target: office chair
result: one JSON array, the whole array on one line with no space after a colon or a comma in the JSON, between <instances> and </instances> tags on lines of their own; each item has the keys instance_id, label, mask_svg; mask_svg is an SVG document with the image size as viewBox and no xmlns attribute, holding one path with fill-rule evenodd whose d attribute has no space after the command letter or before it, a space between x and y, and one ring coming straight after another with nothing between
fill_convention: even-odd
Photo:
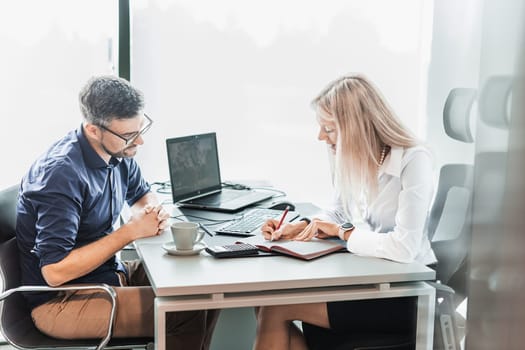
<instances>
[{"instance_id":1,"label":"office chair","mask_svg":"<svg viewBox=\"0 0 525 350\"><path fill-rule=\"evenodd\" d=\"M479 122L477 126L477 134L474 179L474 200L472 214L472 236L469 281L468 335L465 340L466 347L473 349L518 349L524 347L512 340L523 338L521 310L523 290L519 284L523 275L523 246L519 244L523 235L523 227L518 225L523 219L522 199L517 199L523 195L523 182L516 183L516 179L522 177L523 141L523 93L522 76L489 75L481 87L479 99Z\"/></svg>"},{"instance_id":2,"label":"office chair","mask_svg":"<svg viewBox=\"0 0 525 350\"><path fill-rule=\"evenodd\" d=\"M12 186L0 192L0 303L0 329L6 341L18 349L119 349L142 348L148 349L152 344L152 338L111 338L111 334L116 305L115 301L116 293L112 287L104 284L90 285L66 285L59 287L35 286L21 286L18 249L15 235L16 213L16 204L18 192L18 186ZM73 289L99 289L109 294L112 301L111 318L106 336L101 340L97 339L71 340L56 339L43 334L34 325L30 314L30 310L20 292L31 291L50 291L71 290Z\"/></svg>"},{"instance_id":3,"label":"office chair","mask_svg":"<svg viewBox=\"0 0 525 350\"><path fill-rule=\"evenodd\" d=\"M467 265L471 238L471 209L472 201L474 164L445 164L440 168L439 180L435 198L431 208L427 225L429 240L438 260L436 271L436 282L429 282L436 290L436 301L434 345L434 349L459 350L463 331L459 324L465 322L459 318L456 310L459 305L467 296L466 288L468 276L468 269ZM446 134L453 139L465 143L473 143L474 139L471 132L471 109L476 97L476 89L454 88L448 95L443 112L443 121Z\"/></svg>"}]
</instances>

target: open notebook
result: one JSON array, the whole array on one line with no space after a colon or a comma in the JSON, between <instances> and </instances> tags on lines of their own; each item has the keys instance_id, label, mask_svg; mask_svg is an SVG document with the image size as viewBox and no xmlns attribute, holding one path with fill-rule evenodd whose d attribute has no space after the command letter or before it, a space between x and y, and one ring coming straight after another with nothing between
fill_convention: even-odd
<instances>
[{"instance_id":1,"label":"open notebook","mask_svg":"<svg viewBox=\"0 0 525 350\"><path fill-rule=\"evenodd\" d=\"M311 260L338 251L346 251L346 248L341 241L315 239L315 238L310 241L301 241L287 240L271 241L265 240L262 235L259 235L243 239L238 242L247 243L256 246L262 251L267 252L272 252L286 255L305 260Z\"/></svg>"}]
</instances>

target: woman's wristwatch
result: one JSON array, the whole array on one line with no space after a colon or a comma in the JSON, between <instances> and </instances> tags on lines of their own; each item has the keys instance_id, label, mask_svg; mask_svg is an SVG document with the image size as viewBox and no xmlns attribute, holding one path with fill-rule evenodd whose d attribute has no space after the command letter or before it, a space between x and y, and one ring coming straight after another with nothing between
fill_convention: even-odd
<instances>
[{"instance_id":1,"label":"woman's wristwatch","mask_svg":"<svg viewBox=\"0 0 525 350\"><path fill-rule=\"evenodd\" d=\"M338 235L341 240L345 240L345 233L349 231L352 231L355 227L352 223L348 222L342 223L339 227Z\"/></svg>"},{"instance_id":2,"label":"woman's wristwatch","mask_svg":"<svg viewBox=\"0 0 525 350\"><path fill-rule=\"evenodd\" d=\"M306 217L303 217L298 220L299 221L305 221L307 224L308 226L311 222L311 221L310 219Z\"/></svg>"}]
</instances>

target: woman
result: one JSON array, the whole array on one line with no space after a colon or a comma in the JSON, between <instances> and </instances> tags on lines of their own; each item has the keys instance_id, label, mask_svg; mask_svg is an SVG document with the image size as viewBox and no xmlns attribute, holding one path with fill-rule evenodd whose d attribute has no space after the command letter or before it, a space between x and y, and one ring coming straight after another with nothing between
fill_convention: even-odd
<instances>
[{"instance_id":1,"label":"woman","mask_svg":"<svg viewBox=\"0 0 525 350\"><path fill-rule=\"evenodd\" d=\"M334 184L336 192L336 205L315 218L304 218L295 223L289 223L276 230L277 220L269 220L261 228L266 239L282 239L309 240L315 237L319 238L338 237L346 241L348 250L354 254L382 258L405 263L416 261L429 265L435 263L436 259L425 233L425 222L433 194L433 168L431 155L398 120L376 88L364 76L356 75L343 77L329 84L312 102L320 127L318 139L327 143L334 157ZM353 346L378 345L392 335L404 334L409 340L413 335L416 307L414 297L396 299L335 302L262 307L257 310L258 329L254 349L327 349L339 347L343 344L351 350ZM304 336L294 325L293 320L302 320Z\"/></svg>"}]
</instances>

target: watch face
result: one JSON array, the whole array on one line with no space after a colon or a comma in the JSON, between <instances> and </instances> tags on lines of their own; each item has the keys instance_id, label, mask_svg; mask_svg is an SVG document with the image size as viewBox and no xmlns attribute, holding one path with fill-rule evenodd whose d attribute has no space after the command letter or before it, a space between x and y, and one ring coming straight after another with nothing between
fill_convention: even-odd
<instances>
[{"instance_id":1,"label":"watch face","mask_svg":"<svg viewBox=\"0 0 525 350\"><path fill-rule=\"evenodd\" d=\"M344 230L348 230L353 228L355 226L352 223L348 222L341 224L341 228Z\"/></svg>"}]
</instances>

